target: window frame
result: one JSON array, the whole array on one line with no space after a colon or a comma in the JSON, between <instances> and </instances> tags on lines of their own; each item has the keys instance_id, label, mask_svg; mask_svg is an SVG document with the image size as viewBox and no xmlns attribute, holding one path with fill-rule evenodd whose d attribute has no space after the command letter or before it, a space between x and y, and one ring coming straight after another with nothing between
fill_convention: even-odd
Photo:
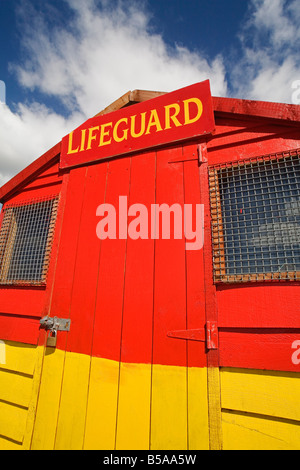
<instances>
[{"instance_id":1,"label":"window frame","mask_svg":"<svg viewBox=\"0 0 300 470\"><path fill-rule=\"evenodd\" d=\"M35 286L39 287L46 286L54 235L58 209L59 201L59 194L31 199L4 205L2 208L0 222L1 220L0 235L0 287L10 287ZM14 209L19 208L42 204L49 201L53 201L50 214L50 219L48 227L48 231L44 253L43 260L41 264L41 275L39 280L33 279L23 280L25 279L8 279L8 273L10 268L14 250L17 233L17 223L15 219Z\"/></svg>"},{"instance_id":2,"label":"window frame","mask_svg":"<svg viewBox=\"0 0 300 470\"><path fill-rule=\"evenodd\" d=\"M215 284L220 283L238 283L255 282L278 281L282 280L287 281L300 281L300 271L272 272L268 272L241 274L229 274L227 271L224 225L222 211L222 205L220 189L220 184L218 172L223 168L230 168L234 171L235 168L252 164L258 164L262 162L287 159L294 157L300 157L300 149L296 149L252 158L248 158L217 164L209 165L208 170L210 201L211 227L211 234L213 261L213 276Z\"/></svg>"}]
</instances>

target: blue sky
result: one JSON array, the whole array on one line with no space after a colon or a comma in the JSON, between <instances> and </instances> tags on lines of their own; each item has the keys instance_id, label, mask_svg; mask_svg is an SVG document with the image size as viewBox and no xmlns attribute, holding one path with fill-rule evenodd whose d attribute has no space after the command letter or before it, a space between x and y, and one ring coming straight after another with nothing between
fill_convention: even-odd
<instances>
[{"instance_id":1,"label":"blue sky","mask_svg":"<svg viewBox=\"0 0 300 470\"><path fill-rule=\"evenodd\" d=\"M209 78L213 95L293 103L293 83L300 79L300 4L299 0L167 0L0 0L0 78L6 87L6 103L0 102L0 186L10 178L55 144L67 133L129 90L144 89L170 91ZM3 101L3 86L0 82L0 101Z\"/></svg>"}]
</instances>

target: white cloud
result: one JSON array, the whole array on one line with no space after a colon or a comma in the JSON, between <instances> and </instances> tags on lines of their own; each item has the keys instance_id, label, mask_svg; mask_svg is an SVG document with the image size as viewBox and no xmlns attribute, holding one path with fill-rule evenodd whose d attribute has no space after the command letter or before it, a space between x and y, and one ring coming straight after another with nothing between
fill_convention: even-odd
<instances>
[{"instance_id":1,"label":"white cloud","mask_svg":"<svg viewBox=\"0 0 300 470\"><path fill-rule=\"evenodd\" d=\"M1 145L0 168L0 185L56 143L67 133L86 119L94 115L129 90L142 89L170 91L209 78L214 95L224 96L228 94L227 79L230 83L231 94L241 98L291 102L293 90L292 85L300 76L299 42L300 38L300 0L249 0L248 17L240 31L241 53L233 65L220 55L209 59L202 54L177 45L168 46L161 35L153 30L151 16L143 1L127 0L62 0L70 7L70 14L64 19L51 3L43 2L43 11L34 8L35 2L20 0L19 25L24 61L11 66L21 86L32 91L32 97L37 90L48 99L53 97L65 108L67 117L38 103L18 103L14 111L0 103L0 137Z\"/></svg>"},{"instance_id":2,"label":"white cloud","mask_svg":"<svg viewBox=\"0 0 300 470\"><path fill-rule=\"evenodd\" d=\"M55 97L63 104L69 117L64 117L43 106L36 104L18 104L14 113L5 106L0 107L0 139L2 146L0 165L0 184L5 181L60 140L68 132L86 119L96 114L127 91L135 89L145 89L161 91L170 91L209 78L211 79L213 94L226 95L225 72L221 57L216 57L209 61L199 54L194 53L183 47L168 47L160 35L153 33L149 22L150 16L143 7L142 2L120 1L111 9L112 2L102 0L65 0L73 11L67 24L60 21L49 26L57 12L49 7L48 16L36 10L31 2L22 0L19 10L19 19L22 30L22 49L27 59L22 63L12 64L11 68L17 76L21 86L34 92L39 91L49 97Z\"/></svg>"},{"instance_id":3,"label":"white cloud","mask_svg":"<svg viewBox=\"0 0 300 470\"><path fill-rule=\"evenodd\" d=\"M299 55L300 39L300 0L251 0L250 4L248 21L244 24L240 36L243 54L233 71L232 77L235 90L242 97L259 100L291 103L293 91L292 85L300 76L300 59Z\"/></svg>"},{"instance_id":4,"label":"white cloud","mask_svg":"<svg viewBox=\"0 0 300 470\"><path fill-rule=\"evenodd\" d=\"M70 120L64 118L52 112L44 106L34 102L31 106L19 104L16 113L12 112L7 105L0 103L0 137L1 145L0 186L4 184L7 180L49 149L59 141L63 135L65 135L73 129L75 122L79 125L82 121L82 116L74 114Z\"/></svg>"},{"instance_id":5,"label":"white cloud","mask_svg":"<svg viewBox=\"0 0 300 470\"><path fill-rule=\"evenodd\" d=\"M217 57L209 62L198 54L190 52L187 48L175 46L169 49L161 36L152 32L149 23L149 15L137 4L129 1L120 3L113 9L107 6L107 2L100 2L102 9L97 9L94 1L83 2L76 0L67 0L76 15L67 29L55 28L50 34L43 18L36 14L31 16L31 24L26 33L27 40L25 45L35 60L16 68L20 82L24 86L38 89L47 94L59 96L71 111L78 109L88 117L92 116L127 91L138 88L162 91L169 91L210 77L214 94L226 94L225 73L221 57Z\"/></svg>"}]
</instances>

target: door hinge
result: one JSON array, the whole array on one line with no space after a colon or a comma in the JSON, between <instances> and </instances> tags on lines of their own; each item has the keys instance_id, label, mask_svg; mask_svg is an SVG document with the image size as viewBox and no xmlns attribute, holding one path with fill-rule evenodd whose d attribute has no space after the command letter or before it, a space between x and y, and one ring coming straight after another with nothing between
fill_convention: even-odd
<instances>
[{"instance_id":1,"label":"door hinge","mask_svg":"<svg viewBox=\"0 0 300 470\"><path fill-rule=\"evenodd\" d=\"M171 338L178 339L203 342L205 343L208 350L213 350L218 349L218 329L217 322L209 321L205 324L205 328L185 330L167 332L167 336Z\"/></svg>"}]
</instances>

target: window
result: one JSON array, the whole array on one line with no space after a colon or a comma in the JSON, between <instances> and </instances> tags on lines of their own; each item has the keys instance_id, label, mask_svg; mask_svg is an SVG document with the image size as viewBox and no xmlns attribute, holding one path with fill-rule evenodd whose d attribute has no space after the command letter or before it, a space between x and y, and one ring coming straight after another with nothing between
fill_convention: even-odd
<instances>
[{"instance_id":1,"label":"window","mask_svg":"<svg viewBox=\"0 0 300 470\"><path fill-rule=\"evenodd\" d=\"M210 193L212 224L213 261L215 282L241 282L279 279L300 281L300 150L257 158L209 167Z\"/></svg>"},{"instance_id":2,"label":"window","mask_svg":"<svg viewBox=\"0 0 300 470\"><path fill-rule=\"evenodd\" d=\"M47 275L57 210L58 198L45 198L18 204L5 206L3 210L3 219L0 234L0 284L11 285L21 285L26 284L41 285L45 284Z\"/></svg>"}]
</instances>

